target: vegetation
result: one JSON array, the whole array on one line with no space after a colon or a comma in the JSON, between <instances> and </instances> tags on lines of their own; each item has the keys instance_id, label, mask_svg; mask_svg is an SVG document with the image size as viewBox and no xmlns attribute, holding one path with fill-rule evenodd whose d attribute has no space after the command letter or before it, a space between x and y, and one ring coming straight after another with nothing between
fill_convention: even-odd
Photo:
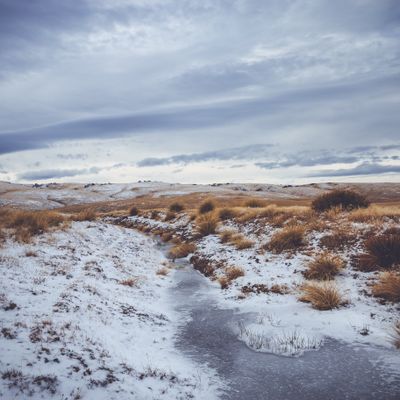
<instances>
[{"instance_id":1,"label":"vegetation","mask_svg":"<svg viewBox=\"0 0 400 400\"><path fill-rule=\"evenodd\" d=\"M196 222L196 226L198 234L202 237L212 234L216 233L216 230L218 225L218 221L216 217L212 214L211 213L207 213L198 217Z\"/></svg>"},{"instance_id":2,"label":"vegetation","mask_svg":"<svg viewBox=\"0 0 400 400\"><path fill-rule=\"evenodd\" d=\"M341 209L349 211L355 209L368 207L370 203L366 198L366 197L354 191L350 190L345 190L337 189L321 195L315 198L312 202L312 209L318 212L326 211L335 207L340 207Z\"/></svg>"},{"instance_id":3,"label":"vegetation","mask_svg":"<svg viewBox=\"0 0 400 400\"><path fill-rule=\"evenodd\" d=\"M129 215L132 216L137 216L139 213L139 211L137 207L136 206L132 206L129 211Z\"/></svg>"},{"instance_id":4,"label":"vegetation","mask_svg":"<svg viewBox=\"0 0 400 400\"><path fill-rule=\"evenodd\" d=\"M183 204L178 202L173 202L169 207L169 211L174 212L180 212L184 210L184 206Z\"/></svg>"},{"instance_id":5,"label":"vegetation","mask_svg":"<svg viewBox=\"0 0 400 400\"><path fill-rule=\"evenodd\" d=\"M190 254L195 252L197 246L193 243L179 243L174 246L170 249L168 254L169 258L173 259L177 259L186 257Z\"/></svg>"},{"instance_id":6,"label":"vegetation","mask_svg":"<svg viewBox=\"0 0 400 400\"><path fill-rule=\"evenodd\" d=\"M338 307L344 303L342 297L337 288L333 283L329 282L312 282L305 284L302 288L303 293L299 300L305 302L311 303L312 307L318 310L330 310Z\"/></svg>"},{"instance_id":7,"label":"vegetation","mask_svg":"<svg viewBox=\"0 0 400 400\"><path fill-rule=\"evenodd\" d=\"M215 203L211 200L206 200L200 205L199 210L199 214L205 214L211 212L215 209Z\"/></svg>"},{"instance_id":8,"label":"vegetation","mask_svg":"<svg viewBox=\"0 0 400 400\"><path fill-rule=\"evenodd\" d=\"M380 277L378 282L372 287L372 294L376 297L378 297L388 301L397 303L400 302L400 274L392 271L382 273Z\"/></svg>"},{"instance_id":9,"label":"vegetation","mask_svg":"<svg viewBox=\"0 0 400 400\"><path fill-rule=\"evenodd\" d=\"M280 253L284 251L293 250L297 249L305 245L305 232L303 227L295 225L290 225L282 229L273 235L270 241L266 244L266 249L271 251L275 253Z\"/></svg>"},{"instance_id":10,"label":"vegetation","mask_svg":"<svg viewBox=\"0 0 400 400\"><path fill-rule=\"evenodd\" d=\"M334 278L340 271L344 266L344 262L340 257L333 255L329 253L322 253L314 258L308 265L304 275L307 279L324 280L330 280Z\"/></svg>"}]
</instances>

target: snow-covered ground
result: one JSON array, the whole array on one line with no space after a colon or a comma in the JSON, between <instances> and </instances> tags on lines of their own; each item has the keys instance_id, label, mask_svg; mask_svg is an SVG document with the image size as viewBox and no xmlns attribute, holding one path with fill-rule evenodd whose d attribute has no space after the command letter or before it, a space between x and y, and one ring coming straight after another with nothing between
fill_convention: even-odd
<instances>
[{"instance_id":1,"label":"snow-covered ground","mask_svg":"<svg viewBox=\"0 0 400 400\"><path fill-rule=\"evenodd\" d=\"M0 250L0 398L9 399L38 398L77 399L215 399L219 384L213 372L183 356L174 347L174 337L181 322L168 299L167 292L171 285L174 272L153 240L133 230L101 222L74 222L69 228L39 236L30 244L19 244L9 239Z\"/></svg>"},{"instance_id":2,"label":"snow-covered ground","mask_svg":"<svg viewBox=\"0 0 400 400\"><path fill-rule=\"evenodd\" d=\"M345 261L345 267L335 279L335 283L346 304L339 308L326 311L314 310L310 304L299 301L301 294L301 285L307 282L302 273L306 268L307 264L320 249L318 243L320 237L328 232L312 232L307 235L308 246L300 251L278 254L274 254L262 247L278 229L261 222L262 232L256 222L244 224L230 221L219 227L220 231L227 229L235 229L254 241L255 245L250 249L238 250L230 243L222 243L217 234L207 236L197 240L195 255L207 261L215 266L214 279L224 275L225 267L240 267L245 275L232 281L228 287L219 291L218 301L221 308L231 308L243 313L252 313L256 316L238 329L238 336L248 345L255 350L276 353L284 355L300 355L306 350L313 350L322 346L326 338L330 338L348 343L389 348L394 349L391 337L393 333L394 324L399 317L399 308L397 304L389 303L383 304L376 298L371 296L369 286L377 277L376 273L355 271L351 266L351 256L360 251L359 244L351 246L342 251L340 255ZM129 217L124 220L125 224L150 226L158 233L160 229L172 231L179 237L189 237L195 230L194 225L184 215L172 221L165 222L143 217ZM251 288L255 285L262 285L268 290L258 293L255 286L253 294ZM368 230L368 225L353 224L358 231ZM214 280L213 285L220 287L218 280ZM396 359L400 368L400 355ZM247 287L251 290L242 290Z\"/></svg>"}]
</instances>

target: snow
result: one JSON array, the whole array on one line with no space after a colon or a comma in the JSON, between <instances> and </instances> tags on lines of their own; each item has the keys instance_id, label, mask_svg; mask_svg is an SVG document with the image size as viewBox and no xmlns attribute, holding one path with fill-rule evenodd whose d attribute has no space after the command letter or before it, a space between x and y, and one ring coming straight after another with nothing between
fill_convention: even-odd
<instances>
[{"instance_id":1,"label":"snow","mask_svg":"<svg viewBox=\"0 0 400 400\"><path fill-rule=\"evenodd\" d=\"M4 378L0 380L0 398L24 398L31 394L33 399L48 398L53 394L56 398L121 399L206 399L216 398L220 385L213 371L186 358L174 348L174 337L181 321L169 299L168 293L174 272L153 240L133 230L101 222L75 222L67 229L42 235L31 244L21 244L8 240L1 250L0 271L2 278L0 284L0 372ZM131 278L137 279L137 285L127 286L120 283ZM165 276L156 273L161 268L169 268L169 274Z\"/></svg>"}]
</instances>

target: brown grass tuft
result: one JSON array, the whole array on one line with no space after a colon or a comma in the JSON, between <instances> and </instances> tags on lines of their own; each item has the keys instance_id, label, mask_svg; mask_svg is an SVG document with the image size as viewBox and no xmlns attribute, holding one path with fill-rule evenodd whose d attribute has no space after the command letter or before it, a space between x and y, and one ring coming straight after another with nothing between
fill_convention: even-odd
<instances>
[{"instance_id":1,"label":"brown grass tuft","mask_svg":"<svg viewBox=\"0 0 400 400\"><path fill-rule=\"evenodd\" d=\"M169 250L168 254L169 258L173 259L177 259L186 257L190 254L195 252L196 250L196 245L193 243L179 243L181 244L177 244Z\"/></svg>"},{"instance_id":2,"label":"brown grass tuft","mask_svg":"<svg viewBox=\"0 0 400 400\"><path fill-rule=\"evenodd\" d=\"M238 211L232 208L223 208L218 211L218 216L221 221L232 219L238 216Z\"/></svg>"},{"instance_id":3,"label":"brown grass tuft","mask_svg":"<svg viewBox=\"0 0 400 400\"><path fill-rule=\"evenodd\" d=\"M233 235L229 241L231 244L235 246L237 250L242 250L250 248L254 246L254 242L251 240L246 238L246 237L239 233L240 234Z\"/></svg>"},{"instance_id":4,"label":"brown grass tuft","mask_svg":"<svg viewBox=\"0 0 400 400\"><path fill-rule=\"evenodd\" d=\"M318 310L329 310L340 307L339 306L345 303L344 302L336 286L331 282L311 282L303 285L302 289L303 293L299 300L305 302L311 303L312 307Z\"/></svg>"},{"instance_id":5,"label":"brown grass tuft","mask_svg":"<svg viewBox=\"0 0 400 400\"><path fill-rule=\"evenodd\" d=\"M164 221L170 221L177 217L176 216L175 212L171 211L168 211L165 216L164 219Z\"/></svg>"},{"instance_id":6,"label":"brown grass tuft","mask_svg":"<svg viewBox=\"0 0 400 400\"><path fill-rule=\"evenodd\" d=\"M400 235L396 234L385 234L378 236L373 236L366 240L365 245L366 253L361 254L356 257L356 267L363 271L372 271L378 269L388 269L392 268L400 270Z\"/></svg>"},{"instance_id":7,"label":"brown grass tuft","mask_svg":"<svg viewBox=\"0 0 400 400\"><path fill-rule=\"evenodd\" d=\"M120 282L121 285L132 287L137 287L140 280L138 277L132 277L134 278L129 278L125 280L121 281Z\"/></svg>"},{"instance_id":8,"label":"brown grass tuft","mask_svg":"<svg viewBox=\"0 0 400 400\"><path fill-rule=\"evenodd\" d=\"M340 271L344 266L344 261L339 257L326 252L316 256L307 266L307 270L304 272L304 276L308 279L323 280L330 280L334 278Z\"/></svg>"},{"instance_id":9,"label":"brown grass tuft","mask_svg":"<svg viewBox=\"0 0 400 400\"><path fill-rule=\"evenodd\" d=\"M387 301L394 302L400 302L400 274L392 271L390 272L386 272L382 273L380 277L378 282L372 287L372 292L373 296L381 298Z\"/></svg>"},{"instance_id":10,"label":"brown grass tuft","mask_svg":"<svg viewBox=\"0 0 400 400\"><path fill-rule=\"evenodd\" d=\"M244 206L250 208L262 208L266 206L266 202L264 200L258 199L250 199L245 202Z\"/></svg>"},{"instance_id":11,"label":"brown grass tuft","mask_svg":"<svg viewBox=\"0 0 400 400\"><path fill-rule=\"evenodd\" d=\"M305 233L304 228L300 226L293 225L291 226L287 226L278 232L274 234L265 248L270 251L276 253L280 253L284 251L291 250L295 250L305 245Z\"/></svg>"},{"instance_id":12,"label":"brown grass tuft","mask_svg":"<svg viewBox=\"0 0 400 400\"><path fill-rule=\"evenodd\" d=\"M94 210L90 209L85 209L74 215L70 218L74 221L94 221L96 218L96 214Z\"/></svg>"},{"instance_id":13,"label":"brown grass tuft","mask_svg":"<svg viewBox=\"0 0 400 400\"><path fill-rule=\"evenodd\" d=\"M330 250L342 250L346 247L353 245L357 241L357 237L354 233L347 231L343 229L339 229L327 235L322 236L319 241L319 245Z\"/></svg>"},{"instance_id":14,"label":"brown grass tuft","mask_svg":"<svg viewBox=\"0 0 400 400\"><path fill-rule=\"evenodd\" d=\"M205 214L210 212L214 210L215 208L215 204L213 200L206 200L200 205L199 210L199 214Z\"/></svg>"},{"instance_id":15,"label":"brown grass tuft","mask_svg":"<svg viewBox=\"0 0 400 400\"><path fill-rule=\"evenodd\" d=\"M216 217L212 214L211 213L207 213L198 217L196 223L196 227L198 234L202 237L215 233L218 225L218 221Z\"/></svg>"},{"instance_id":16,"label":"brown grass tuft","mask_svg":"<svg viewBox=\"0 0 400 400\"><path fill-rule=\"evenodd\" d=\"M178 202L173 202L169 207L169 211L174 212L178 212L178 213L184 210L184 206L183 204Z\"/></svg>"},{"instance_id":17,"label":"brown grass tuft","mask_svg":"<svg viewBox=\"0 0 400 400\"><path fill-rule=\"evenodd\" d=\"M232 267L228 267L225 269L225 273L227 277L230 281L234 280L245 275L245 273L243 269L239 267L233 266Z\"/></svg>"}]
</instances>

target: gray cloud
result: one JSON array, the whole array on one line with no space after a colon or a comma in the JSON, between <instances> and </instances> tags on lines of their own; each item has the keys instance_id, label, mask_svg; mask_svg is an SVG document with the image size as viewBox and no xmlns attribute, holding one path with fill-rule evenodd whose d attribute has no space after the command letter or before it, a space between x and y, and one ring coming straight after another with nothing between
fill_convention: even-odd
<instances>
[{"instance_id":1,"label":"gray cloud","mask_svg":"<svg viewBox=\"0 0 400 400\"><path fill-rule=\"evenodd\" d=\"M307 175L310 177L341 177L348 176L371 175L376 175L388 173L400 173L400 165L385 165L370 163L366 162L357 166L353 168L345 169L331 170L327 170L321 171Z\"/></svg>"},{"instance_id":2,"label":"gray cloud","mask_svg":"<svg viewBox=\"0 0 400 400\"><path fill-rule=\"evenodd\" d=\"M273 145L269 144L258 144L246 146L200 153L184 154L163 158L149 158L141 160L136 164L140 167L146 167L159 166L173 164L185 164L209 161L246 160L250 160L256 158L265 156L270 152Z\"/></svg>"},{"instance_id":3,"label":"gray cloud","mask_svg":"<svg viewBox=\"0 0 400 400\"><path fill-rule=\"evenodd\" d=\"M88 158L88 155L84 153L70 154L72 153L64 154L60 153L55 156L58 158L64 160L84 160Z\"/></svg>"},{"instance_id":4,"label":"gray cloud","mask_svg":"<svg viewBox=\"0 0 400 400\"><path fill-rule=\"evenodd\" d=\"M19 174L18 178L23 180L27 180L31 181L38 180L57 179L59 178L70 177L88 174L96 174L102 169L95 167L83 169L53 169L34 171L27 172Z\"/></svg>"}]
</instances>

